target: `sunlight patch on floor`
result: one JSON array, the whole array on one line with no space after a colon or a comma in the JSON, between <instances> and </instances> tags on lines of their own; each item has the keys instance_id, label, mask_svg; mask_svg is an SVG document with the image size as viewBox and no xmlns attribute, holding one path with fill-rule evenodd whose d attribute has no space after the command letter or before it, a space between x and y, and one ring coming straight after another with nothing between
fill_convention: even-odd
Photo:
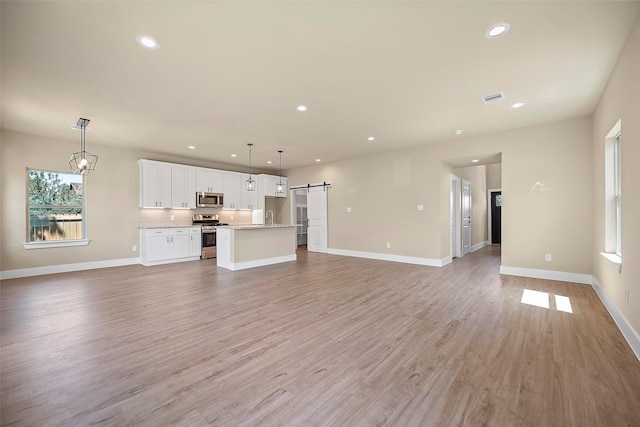
<instances>
[{"instance_id":1,"label":"sunlight patch on floor","mask_svg":"<svg viewBox=\"0 0 640 427\"><path fill-rule=\"evenodd\" d=\"M555 301L556 309L559 311L567 312L569 313L573 313L572 308L570 301L568 297L564 296L555 295Z\"/></svg>"},{"instance_id":2,"label":"sunlight patch on floor","mask_svg":"<svg viewBox=\"0 0 640 427\"><path fill-rule=\"evenodd\" d=\"M549 293L527 289L524 289L523 294L521 299L521 303L535 306L550 309L550 297ZM562 312L573 313L570 300L567 296L554 295L555 309Z\"/></svg>"}]
</instances>

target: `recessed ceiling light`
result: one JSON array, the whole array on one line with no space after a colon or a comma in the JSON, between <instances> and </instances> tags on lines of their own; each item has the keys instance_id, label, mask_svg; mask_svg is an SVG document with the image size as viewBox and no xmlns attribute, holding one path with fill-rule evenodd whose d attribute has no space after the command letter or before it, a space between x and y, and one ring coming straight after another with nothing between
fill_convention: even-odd
<instances>
[{"instance_id":1,"label":"recessed ceiling light","mask_svg":"<svg viewBox=\"0 0 640 427\"><path fill-rule=\"evenodd\" d=\"M307 109L307 107L303 105L301 105L297 107L297 110L303 112L301 111L306 111Z\"/></svg>"},{"instance_id":2,"label":"recessed ceiling light","mask_svg":"<svg viewBox=\"0 0 640 427\"><path fill-rule=\"evenodd\" d=\"M516 102L518 103L514 103L511 107L512 108L519 108L525 105L525 103L521 102Z\"/></svg>"},{"instance_id":3,"label":"recessed ceiling light","mask_svg":"<svg viewBox=\"0 0 640 427\"><path fill-rule=\"evenodd\" d=\"M231 154L231 157L235 157L233 158L237 157L237 154Z\"/></svg>"},{"instance_id":4,"label":"recessed ceiling light","mask_svg":"<svg viewBox=\"0 0 640 427\"><path fill-rule=\"evenodd\" d=\"M320 159L315 159L316 162L320 162L322 160Z\"/></svg>"},{"instance_id":5,"label":"recessed ceiling light","mask_svg":"<svg viewBox=\"0 0 640 427\"><path fill-rule=\"evenodd\" d=\"M267 161L268 164L272 164L273 162L269 160L270 161Z\"/></svg>"},{"instance_id":6,"label":"recessed ceiling light","mask_svg":"<svg viewBox=\"0 0 640 427\"><path fill-rule=\"evenodd\" d=\"M371 137L373 136L369 137L368 136L368 141L374 141L375 139L375 137Z\"/></svg>"},{"instance_id":7,"label":"recessed ceiling light","mask_svg":"<svg viewBox=\"0 0 640 427\"><path fill-rule=\"evenodd\" d=\"M475 159L470 162L475 163L479 162L479 160L477 159Z\"/></svg>"},{"instance_id":8,"label":"recessed ceiling light","mask_svg":"<svg viewBox=\"0 0 640 427\"><path fill-rule=\"evenodd\" d=\"M507 23L501 23L495 25L488 29L485 33L485 37L488 38L495 38L503 35L510 30L510 25Z\"/></svg>"},{"instance_id":9,"label":"recessed ceiling light","mask_svg":"<svg viewBox=\"0 0 640 427\"><path fill-rule=\"evenodd\" d=\"M147 48L151 49L156 50L160 48L160 44L153 38L149 36L143 35L141 35L136 37L137 42L141 45Z\"/></svg>"},{"instance_id":10,"label":"recessed ceiling light","mask_svg":"<svg viewBox=\"0 0 640 427\"><path fill-rule=\"evenodd\" d=\"M193 150L193 149L197 148L195 146L191 145L189 146L188 147L188 148Z\"/></svg>"},{"instance_id":11,"label":"recessed ceiling light","mask_svg":"<svg viewBox=\"0 0 640 427\"><path fill-rule=\"evenodd\" d=\"M464 132L463 131L462 129L456 129L458 130L454 130L453 133L456 135L460 135Z\"/></svg>"}]
</instances>

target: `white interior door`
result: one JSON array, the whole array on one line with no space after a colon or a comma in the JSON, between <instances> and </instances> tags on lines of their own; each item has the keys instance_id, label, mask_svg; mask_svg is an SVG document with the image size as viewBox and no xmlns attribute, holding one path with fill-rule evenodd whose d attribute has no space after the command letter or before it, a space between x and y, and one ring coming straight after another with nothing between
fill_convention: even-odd
<instances>
[{"instance_id":1,"label":"white interior door","mask_svg":"<svg viewBox=\"0 0 640 427\"><path fill-rule=\"evenodd\" d=\"M308 219L307 238L307 250L313 252L318 252L327 253L327 188L322 186L308 188L307 201L307 215Z\"/></svg>"},{"instance_id":2,"label":"white interior door","mask_svg":"<svg viewBox=\"0 0 640 427\"><path fill-rule=\"evenodd\" d=\"M462 194L461 198L462 204L462 253L463 255L471 251L471 182L462 178Z\"/></svg>"}]
</instances>

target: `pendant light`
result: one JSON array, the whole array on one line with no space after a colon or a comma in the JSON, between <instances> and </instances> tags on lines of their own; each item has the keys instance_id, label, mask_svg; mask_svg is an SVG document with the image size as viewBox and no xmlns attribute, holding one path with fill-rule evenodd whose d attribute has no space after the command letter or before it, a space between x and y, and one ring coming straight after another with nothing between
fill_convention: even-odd
<instances>
[{"instance_id":1,"label":"pendant light","mask_svg":"<svg viewBox=\"0 0 640 427\"><path fill-rule=\"evenodd\" d=\"M99 157L86 151L86 139L85 135L86 129L91 119L79 118L76 125L72 128L80 129L81 133L81 151L73 153L69 161L70 167L74 174L79 174L84 175L88 174L95 169L98 158Z\"/></svg>"},{"instance_id":2,"label":"pendant light","mask_svg":"<svg viewBox=\"0 0 640 427\"><path fill-rule=\"evenodd\" d=\"M245 187L246 191L255 191L256 187L256 182L252 177L252 147L253 145L254 144L251 143L247 144L249 147L249 156L250 170L249 177L245 182Z\"/></svg>"},{"instance_id":3,"label":"pendant light","mask_svg":"<svg viewBox=\"0 0 640 427\"><path fill-rule=\"evenodd\" d=\"M282 150L278 150L280 160L279 163L280 172L279 173L279 181L276 185L276 194L284 194L285 192L285 186L282 181L282 155L283 151Z\"/></svg>"}]
</instances>

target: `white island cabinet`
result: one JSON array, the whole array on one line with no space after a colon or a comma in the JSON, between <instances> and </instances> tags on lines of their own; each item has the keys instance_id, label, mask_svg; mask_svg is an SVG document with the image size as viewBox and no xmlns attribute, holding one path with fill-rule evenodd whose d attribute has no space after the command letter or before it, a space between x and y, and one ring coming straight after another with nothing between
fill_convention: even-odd
<instances>
[{"instance_id":1,"label":"white island cabinet","mask_svg":"<svg viewBox=\"0 0 640 427\"><path fill-rule=\"evenodd\" d=\"M235 226L217 226L217 266L231 270L239 270L296 260L296 225L237 225Z\"/></svg>"}]
</instances>

